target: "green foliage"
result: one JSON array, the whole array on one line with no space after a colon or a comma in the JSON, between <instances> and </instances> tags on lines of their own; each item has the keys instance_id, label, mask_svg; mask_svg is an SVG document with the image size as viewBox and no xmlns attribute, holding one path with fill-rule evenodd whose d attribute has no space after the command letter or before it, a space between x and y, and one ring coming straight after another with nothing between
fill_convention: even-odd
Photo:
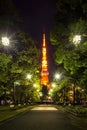
<instances>
[{"instance_id":1,"label":"green foliage","mask_svg":"<svg viewBox=\"0 0 87 130\"><path fill-rule=\"evenodd\" d=\"M10 46L7 48L3 46L1 40L0 41L0 95L3 94L5 88L10 91L11 91L11 88L14 92L14 83L18 81L20 84L17 86L15 86L16 95L15 95L17 100L20 101L24 101L26 97L25 95L29 93L26 92L27 88L26 89L27 85L32 94L31 84L35 83L40 84L39 77L40 77L39 70L39 56L40 52L37 48L37 46L36 42L32 39L30 35L25 32L22 31L22 27L20 31L20 24L18 28L18 23L19 25L21 21L19 18L13 3L11 0L1 0L0 3L0 37L4 36L4 35L9 37L10 41ZM32 78L30 82L27 78L26 80L26 76L29 72L32 76ZM34 95L31 97L33 98L37 97L37 93L34 92ZM9 95L11 95L11 100L13 97L13 93ZM5 49L9 49L7 53ZM4 87L1 87L2 86Z\"/></svg>"},{"instance_id":2,"label":"green foliage","mask_svg":"<svg viewBox=\"0 0 87 130\"><path fill-rule=\"evenodd\" d=\"M59 46L55 53L55 62L58 64L62 64L64 59L65 59L65 51L62 46Z\"/></svg>"},{"instance_id":3,"label":"green foliage","mask_svg":"<svg viewBox=\"0 0 87 130\"><path fill-rule=\"evenodd\" d=\"M11 63L12 57L13 56L9 55L7 56L6 54L2 53L0 53L0 82L7 82L9 80L9 76L7 76L10 70Z\"/></svg>"},{"instance_id":4,"label":"green foliage","mask_svg":"<svg viewBox=\"0 0 87 130\"><path fill-rule=\"evenodd\" d=\"M38 64L39 58L39 52L37 48L36 49L36 44L32 39L32 38L25 33L21 32L21 34L20 32L18 36L20 40L20 41L21 42L17 43L17 47L16 56L13 64L12 65L11 72L15 75L19 75L16 77L23 76L21 77L26 77L27 74L30 73L33 75L33 74L37 73L37 72L39 68L38 66L39 62Z\"/></svg>"},{"instance_id":5,"label":"green foliage","mask_svg":"<svg viewBox=\"0 0 87 130\"><path fill-rule=\"evenodd\" d=\"M87 89L86 83L87 81L87 44L87 7L86 1L82 0L64 0L57 0L57 12L55 18L55 26L50 35L51 39L50 37L51 42L54 46L55 50L55 54L54 54L56 66L57 64L59 68L60 64L64 71L65 68L65 79L69 78L68 82L63 83L62 81L61 86L65 84L65 86L67 86L69 82L73 83ZM75 35L81 35L81 40L77 46L74 45L73 40L73 39ZM57 89L56 93L58 91Z\"/></svg>"},{"instance_id":6,"label":"green foliage","mask_svg":"<svg viewBox=\"0 0 87 130\"><path fill-rule=\"evenodd\" d=\"M82 41L82 43L85 39L85 35L87 32L87 20L85 20L79 19L77 22L71 23L68 27L71 33L69 38L71 43L72 41L73 43L73 39L75 35L81 35Z\"/></svg>"},{"instance_id":7,"label":"green foliage","mask_svg":"<svg viewBox=\"0 0 87 130\"><path fill-rule=\"evenodd\" d=\"M26 93L28 96L26 97L30 99L31 96L33 102L34 99L35 101L35 97L37 97L35 93L33 95L32 91L33 83L34 82L36 83L39 77L38 71L39 67L38 66L39 52L34 41L24 33L21 32L18 36L19 36L20 40L20 44L16 47L18 47L16 53L17 51L16 56L16 57L12 65L11 70L12 76L14 80L15 81L19 80L20 82L20 91L17 87L17 92L18 90L19 94L17 94L17 98L19 97L18 101L19 100L21 99L22 101L25 100L26 96L25 97ZM29 72L32 76L31 80L26 79L26 77ZM21 45L21 49L20 47Z\"/></svg>"}]
</instances>

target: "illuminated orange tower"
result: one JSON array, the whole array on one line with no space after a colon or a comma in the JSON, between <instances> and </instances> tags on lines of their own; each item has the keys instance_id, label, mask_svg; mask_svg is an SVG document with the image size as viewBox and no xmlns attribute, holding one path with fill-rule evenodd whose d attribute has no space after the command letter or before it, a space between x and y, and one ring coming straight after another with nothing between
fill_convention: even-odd
<instances>
[{"instance_id":1,"label":"illuminated orange tower","mask_svg":"<svg viewBox=\"0 0 87 130\"><path fill-rule=\"evenodd\" d=\"M45 34L43 34L43 38L42 51L42 62L41 75L41 85L43 85L47 86L47 89L49 89L49 74L48 69L47 56L46 43Z\"/></svg>"}]
</instances>

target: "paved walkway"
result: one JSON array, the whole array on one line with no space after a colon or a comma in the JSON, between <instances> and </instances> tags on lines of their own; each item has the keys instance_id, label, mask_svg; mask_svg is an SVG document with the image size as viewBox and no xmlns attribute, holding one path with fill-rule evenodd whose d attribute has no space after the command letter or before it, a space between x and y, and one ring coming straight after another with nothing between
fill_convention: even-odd
<instances>
[{"instance_id":1,"label":"paved walkway","mask_svg":"<svg viewBox=\"0 0 87 130\"><path fill-rule=\"evenodd\" d=\"M76 122L76 121L75 119L73 123L73 121L67 114L66 112L62 111L59 110L61 109L57 109L53 106L54 107L46 105L44 106L35 107L35 108L30 110L25 113L21 114L20 116L16 116L16 117L12 119L7 121L0 125L0 130L86 130L86 128L81 128L80 123L79 126ZM42 110L39 110L40 109Z\"/></svg>"}]
</instances>

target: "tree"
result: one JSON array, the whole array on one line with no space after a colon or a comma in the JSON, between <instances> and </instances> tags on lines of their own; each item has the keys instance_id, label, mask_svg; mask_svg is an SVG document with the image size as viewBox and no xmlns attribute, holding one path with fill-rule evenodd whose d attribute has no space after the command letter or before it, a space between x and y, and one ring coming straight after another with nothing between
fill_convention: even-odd
<instances>
[{"instance_id":1,"label":"tree","mask_svg":"<svg viewBox=\"0 0 87 130\"><path fill-rule=\"evenodd\" d=\"M0 3L0 28L1 32L0 33L0 37L4 36L2 35L9 36L10 40L10 45L8 49L7 47L8 52L5 52L5 47L2 46L0 42L0 51L4 54L2 55L1 53L1 60L4 62L0 62L0 68L2 75L0 75L0 85L2 85L1 83L3 79L3 84L5 84L5 86L9 86L8 89L9 90L13 89L14 92L14 83L18 81L19 82L20 82L19 88L17 85L16 87L17 95L16 95L19 99L23 99L26 94L25 95L26 91L26 76L29 72L30 73L33 75L33 79L31 83L38 81L39 83L39 76L40 78L39 69L39 51L37 48L36 42L32 39L30 35L25 32L22 31L22 27L20 30L20 26L18 26L21 21L19 18L13 3L11 0L1 0ZM3 85L0 89L2 92ZM7 57L6 57L4 53L8 54L7 55ZM29 89L31 90L30 87ZM1 39L0 41L1 43ZM30 85L29 83L28 85Z\"/></svg>"},{"instance_id":2,"label":"tree","mask_svg":"<svg viewBox=\"0 0 87 130\"><path fill-rule=\"evenodd\" d=\"M9 88L10 74L9 76L10 72L10 69L12 61L12 56L11 55L7 55L3 53L0 52L0 97L4 96L3 97L5 100L6 96L6 92Z\"/></svg>"},{"instance_id":3,"label":"tree","mask_svg":"<svg viewBox=\"0 0 87 130\"><path fill-rule=\"evenodd\" d=\"M21 32L17 35L17 39L19 39L19 41L15 44L17 44L16 51L14 53L13 57L13 61L11 69L11 76L13 80L13 82L18 81L20 82L19 88L20 86L20 92L16 86L16 88L19 93L21 93L17 95L21 96L21 94L22 92L22 95L25 99L26 95L25 97L26 94L29 95L27 92L32 93L32 90L30 86L33 86L33 82L37 82L35 81L39 79L39 66L38 68L39 62L39 52L36 46L36 44L34 40L29 36L28 35L28 34ZM28 79L26 79L26 77L29 72L32 76L31 80L28 81ZM21 89L23 88L23 85L25 89ZM29 89L29 91L25 91L28 89ZM22 98L22 97L18 97L21 98Z\"/></svg>"},{"instance_id":4,"label":"tree","mask_svg":"<svg viewBox=\"0 0 87 130\"><path fill-rule=\"evenodd\" d=\"M86 2L82 0L83 1L77 0L79 1L71 0L73 1L65 0L67 1L62 0L58 1L57 2L57 9L58 11L55 19L56 21L56 25L51 33L51 41L54 46L55 44L56 49L55 56L55 61L57 65L62 64L65 69L72 77L73 73L75 75L78 75L78 80L80 76L79 74L80 70L82 72L81 75L84 73L81 69L82 69L82 65L81 61L85 62L86 56L86 54L87 50L85 48L87 45L85 36L87 32L87 19L86 21L87 15L86 17L87 11ZM77 34L82 36L82 39L79 46L77 47L76 48L73 42L73 37ZM82 60L83 54L84 56L84 60ZM84 66L84 70L86 70L86 66ZM75 76L76 79L77 76ZM84 54L83 53L84 51Z\"/></svg>"},{"instance_id":5,"label":"tree","mask_svg":"<svg viewBox=\"0 0 87 130\"><path fill-rule=\"evenodd\" d=\"M62 0L58 0L57 3L57 13L55 17L55 26L51 33L50 37L52 45L54 45L55 49L55 55L54 53L55 58L55 62L58 67L60 66L64 69L63 70L65 69L65 78L69 77L67 78L69 79L66 86L68 86L69 81L70 82L76 87L77 85L80 86L81 90L83 89L87 90L86 84L87 80L87 60L87 6L86 1L82 0L70 0L72 1L66 0L67 1ZM73 40L76 35L77 35L81 36L81 40L76 44Z\"/></svg>"}]
</instances>

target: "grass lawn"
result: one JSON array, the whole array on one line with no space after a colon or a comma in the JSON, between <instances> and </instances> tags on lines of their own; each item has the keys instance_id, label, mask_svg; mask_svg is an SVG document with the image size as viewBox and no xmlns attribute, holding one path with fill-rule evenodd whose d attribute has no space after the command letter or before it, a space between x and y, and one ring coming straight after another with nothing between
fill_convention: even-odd
<instances>
[{"instance_id":1,"label":"grass lawn","mask_svg":"<svg viewBox=\"0 0 87 130\"><path fill-rule=\"evenodd\" d=\"M87 107L79 106L71 106L67 108L73 112L75 112L79 114L81 113L86 114L87 112Z\"/></svg>"},{"instance_id":2,"label":"grass lawn","mask_svg":"<svg viewBox=\"0 0 87 130\"><path fill-rule=\"evenodd\" d=\"M17 115L28 110L32 107L34 106L30 106L24 107L19 109L13 110L10 109L10 106L0 106L0 122L4 121Z\"/></svg>"}]
</instances>

